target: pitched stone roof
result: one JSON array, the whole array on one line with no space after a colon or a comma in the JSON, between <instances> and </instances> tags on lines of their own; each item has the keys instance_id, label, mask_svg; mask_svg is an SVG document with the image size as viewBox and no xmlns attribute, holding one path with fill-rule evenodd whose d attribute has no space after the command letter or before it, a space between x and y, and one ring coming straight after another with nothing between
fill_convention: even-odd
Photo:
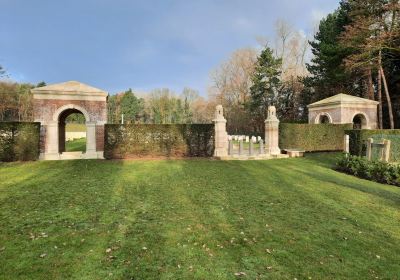
<instances>
[{"instance_id":1,"label":"pitched stone roof","mask_svg":"<svg viewBox=\"0 0 400 280\"><path fill-rule=\"evenodd\" d=\"M364 98L349 95L341 93L336 95L319 101L308 105L307 107L309 108L320 107L330 105L352 104L366 104L370 105L371 104L375 105L379 103L379 102L372 100Z\"/></svg>"},{"instance_id":2,"label":"pitched stone roof","mask_svg":"<svg viewBox=\"0 0 400 280\"><path fill-rule=\"evenodd\" d=\"M64 93L82 95L101 95L108 96L107 92L104 91L85 84L77 81L68 81L66 82L60 83L32 89L32 92L35 93L45 94L47 93L51 94L58 93Z\"/></svg>"}]
</instances>

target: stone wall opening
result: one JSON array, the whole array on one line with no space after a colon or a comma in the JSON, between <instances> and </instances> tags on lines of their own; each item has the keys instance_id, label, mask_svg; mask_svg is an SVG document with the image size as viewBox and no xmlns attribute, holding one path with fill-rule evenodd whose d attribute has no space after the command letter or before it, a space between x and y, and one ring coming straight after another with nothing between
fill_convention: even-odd
<instances>
[{"instance_id":1,"label":"stone wall opening","mask_svg":"<svg viewBox=\"0 0 400 280\"><path fill-rule=\"evenodd\" d=\"M364 129L368 127L367 120L365 116L365 115L361 114L356 114L353 118L353 129Z\"/></svg>"},{"instance_id":2,"label":"stone wall opening","mask_svg":"<svg viewBox=\"0 0 400 280\"><path fill-rule=\"evenodd\" d=\"M316 116L315 121L314 123L317 124L328 124L332 123L332 119L330 115L327 113L321 113Z\"/></svg>"},{"instance_id":3,"label":"stone wall opening","mask_svg":"<svg viewBox=\"0 0 400 280\"><path fill-rule=\"evenodd\" d=\"M80 111L76 109L67 109L60 114L58 122L59 136L59 153L68 152L80 152L85 153L86 151L87 140L86 131L86 120L84 114Z\"/></svg>"},{"instance_id":4,"label":"stone wall opening","mask_svg":"<svg viewBox=\"0 0 400 280\"><path fill-rule=\"evenodd\" d=\"M329 117L326 115L321 115L320 118L319 123L324 124L329 124L330 122Z\"/></svg>"}]
</instances>

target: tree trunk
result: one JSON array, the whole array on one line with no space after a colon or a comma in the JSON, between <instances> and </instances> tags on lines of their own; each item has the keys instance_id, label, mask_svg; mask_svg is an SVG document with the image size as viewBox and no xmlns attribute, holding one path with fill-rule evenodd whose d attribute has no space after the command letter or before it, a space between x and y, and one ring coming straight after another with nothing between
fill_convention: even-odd
<instances>
[{"instance_id":1,"label":"tree trunk","mask_svg":"<svg viewBox=\"0 0 400 280\"><path fill-rule=\"evenodd\" d=\"M382 88L381 81L382 79L380 69L378 72L378 79L377 83L378 83L377 87L378 99L379 104L378 105L378 110L379 124L379 128L382 129L383 127L383 118L382 101Z\"/></svg>"},{"instance_id":2,"label":"tree trunk","mask_svg":"<svg viewBox=\"0 0 400 280\"><path fill-rule=\"evenodd\" d=\"M390 129L394 129L394 121L393 114L392 105L389 92L385 75L381 64L380 66L380 70L382 77L384 87L387 101L388 105L389 116L390 122Z\"/></svg>"},{"instance_id":3,"label":"tree trunk","mask_svg":"<svg viewBox=\"0 0 400 280\"><path fill-rule=\"evenodd\" d=\"M368 68L367 73L367 77L368 81L367 82L368 98L371 100L375 100L374 95L373 83L372 76L372 72L371 68Z\"/></svg>"}]
</instances>

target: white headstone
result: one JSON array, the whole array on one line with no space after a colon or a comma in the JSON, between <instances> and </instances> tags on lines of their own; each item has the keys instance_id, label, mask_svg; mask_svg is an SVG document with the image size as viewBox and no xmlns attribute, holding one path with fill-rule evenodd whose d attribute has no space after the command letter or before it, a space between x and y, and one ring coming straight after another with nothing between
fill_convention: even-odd
<instances>
[{"instance_id":1,"label":"white headstone","mask_svg":"<svg viewBox=\"0 0 400 280\"><path fill-rule=\"evenodd\" d=\"M249 136L246 136L246 143L249 143Z\"/></svg>"}]
</instances>

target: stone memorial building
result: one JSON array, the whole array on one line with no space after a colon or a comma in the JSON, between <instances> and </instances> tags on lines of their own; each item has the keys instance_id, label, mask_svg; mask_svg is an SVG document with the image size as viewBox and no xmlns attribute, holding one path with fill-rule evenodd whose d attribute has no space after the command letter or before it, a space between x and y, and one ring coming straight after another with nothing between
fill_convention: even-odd
<instances>
[{"instance_id":1,"label":"stone memorial building","mask_svg":"<svg viewBox=\"0 0 400 280\"><path fill-rule=\"evenodd\" d=\"M313 123L317 124L322 123L343 124L352 123L355 129L377 129L377 107L379 102L359 97L342 94L337 94L337 95L318 101L307 106L309 111L309 123Z\"/></svg>"}]
</instances>

